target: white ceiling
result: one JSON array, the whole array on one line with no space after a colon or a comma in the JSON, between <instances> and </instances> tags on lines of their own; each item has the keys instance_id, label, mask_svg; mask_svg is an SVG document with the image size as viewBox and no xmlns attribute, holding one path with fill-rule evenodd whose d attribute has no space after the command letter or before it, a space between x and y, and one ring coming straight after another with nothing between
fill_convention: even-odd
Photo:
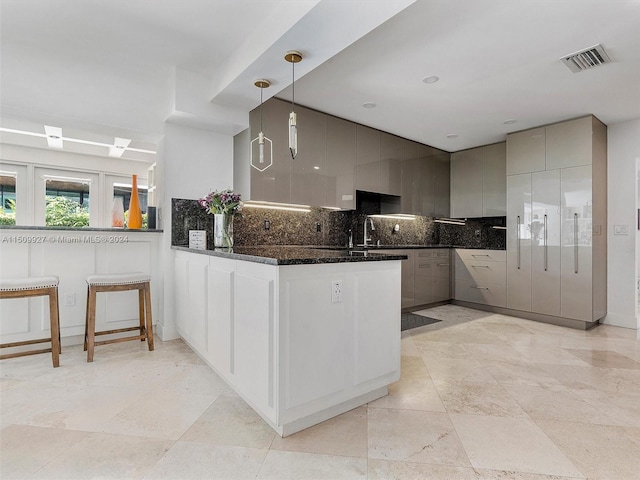
<instances>
[{"instance_id":1,"label":"white ceiling","mask_svg":"<svg viewBox=\"0 0 640 480\"><path fill-rule=\"evenodd\" d=\"M39 129L44 122L80 134L132 138L132 146L148 147L160 139L165 121L173 121L235 134L248 124L248 111L256 106L260 97L252 81L262 76L274 82L267 94L289 99L291 66L281 58L288 49L301 49L305 58L296 68L296 102L317 109L451 151L504 140L506 133L592 113L608 124L640 118L640 0L141 0L1 0L0 5L0 127ZM573 75L560 61L560 57L601 42L613 63ZM432 74L441 78L436 84L424 84L421 79ZM13 137L2 133L2 142L18 142ZM367 101L378 105L371 110L361 107ZM504 125L506 119L517 119L516 124Z\"/></svg>"}]
</instances>

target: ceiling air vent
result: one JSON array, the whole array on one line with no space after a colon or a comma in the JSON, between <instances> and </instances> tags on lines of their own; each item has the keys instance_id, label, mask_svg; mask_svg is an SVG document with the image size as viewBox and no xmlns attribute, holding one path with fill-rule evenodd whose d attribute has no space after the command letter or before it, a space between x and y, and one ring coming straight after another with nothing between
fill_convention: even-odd
<instances>
[{"instance_id":1,"label":"ceiling air vent","mask_svg":"<svg viewBox=\"0 0 640 480\"><path fill-rule=\"evenodd\" d=\"M595 67L606 63L610 63L611 61L604 49L600 44L599 44L587 49L562 57L561 59L570 70L575 73Z\"/></svg>"}]
</instances>

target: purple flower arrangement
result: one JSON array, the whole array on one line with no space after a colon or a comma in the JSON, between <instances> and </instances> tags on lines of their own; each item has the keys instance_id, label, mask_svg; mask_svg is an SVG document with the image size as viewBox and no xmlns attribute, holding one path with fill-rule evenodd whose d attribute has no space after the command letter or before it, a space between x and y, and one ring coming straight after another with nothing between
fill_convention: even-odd
<instances>
[{"instance_id":1,"label":"purple flower arrangement","mask_svg":"<svg viewBox=\"0 0 640 480\"><path fill-rule=\"evenodd\" d=\"M230 190L209 192L205 197L198 200L199 204L210 214L220 214L235 215L240 213L242 209L241 195Z\"/></svg>"}]
</instances>

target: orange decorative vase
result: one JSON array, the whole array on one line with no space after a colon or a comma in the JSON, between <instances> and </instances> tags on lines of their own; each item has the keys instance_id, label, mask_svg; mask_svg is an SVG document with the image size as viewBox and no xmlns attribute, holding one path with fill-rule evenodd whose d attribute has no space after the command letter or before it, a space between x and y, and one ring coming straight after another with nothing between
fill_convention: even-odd
<instances>
[{"instance_id":1,"label":"orange decorative vase","mask_svg":"<svg viewBox=\"0 0 640 480\"><path fill-rule=\"evenodd\" d=\"M128 225L128 229L140 229L142 226L142 217L139 200L137 185L137 175L132 175L132 188L130 202L129 206Z\"/></svg>"}]
</instances>

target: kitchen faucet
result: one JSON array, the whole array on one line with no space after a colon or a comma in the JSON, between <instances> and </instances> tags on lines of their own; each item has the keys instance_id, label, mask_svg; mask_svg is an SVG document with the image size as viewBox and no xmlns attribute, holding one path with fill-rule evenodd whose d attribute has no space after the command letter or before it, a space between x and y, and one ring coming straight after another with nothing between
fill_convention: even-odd
<instances>
[{"instance_id":1,"label":"kitchen faucet","mask_svg":"<svg viewBox=\"0 0 640 480\"><path fill-rule=\"evenodd\" d=\"M372 238L367 236L367 224L370 223L371 229L371 231L375 231L375 227L372 219L368 217L365 217L364 227L364 231L363 246L366 247L368 246L368 242L372 240Z\"/></svg>"}]
</instances>

